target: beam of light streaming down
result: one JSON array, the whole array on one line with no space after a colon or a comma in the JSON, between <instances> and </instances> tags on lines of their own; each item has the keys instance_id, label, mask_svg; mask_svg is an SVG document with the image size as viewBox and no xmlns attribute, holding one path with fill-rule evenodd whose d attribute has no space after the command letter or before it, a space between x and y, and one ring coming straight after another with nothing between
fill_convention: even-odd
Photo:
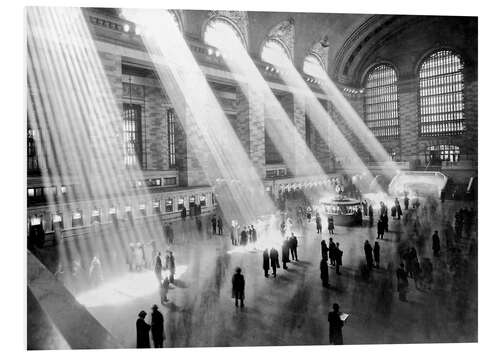
<instances>
[{"instance_id":1,"label":"beam of light streaming down","mask_svg":"<svg viewBox=\"0 0 500 357\"><path fill-rule=\"evenodd\" d=\"M139 26L143 41L155 66L161 82L185 130L188 142L189 156L196 157L209 183L215 187L218 202L226 218L238 220L243 225L255 222L258 217L272 214L276 210L266 191L262 182L217 100L205 77L178 28L167 11L153 10L123 9L122 15Z\"/></svg>"},{"instance_id":2,"label":"beam of light streaming down","mask_svg":"<svg viewBox=\"0 0 500 357\"><path fill-rule=\"evenodd\" d=\"M385 176L390 178L395 176L400 171L394 163L388 153L366 125L363 120L354 109L333 81L329 77L325 70L320 67L318 72L320 76L319 81L320 86L327 95L337 110L344 119L351 131L358 137L360 141L375 160L381 166Z\"/></svg>"},{"instance_id":3,"label":"beam of light streaming down","mask_svg":"<svg viewBox=\"0 0 500 357\"><path fill-rule=\"evenodd\" d=\"M238 82L249 101L257 97L264 107L265 124L269 136L287 166L295 176L316 176L326 178L325 173L300 134L265 80L253 62L240 40L228 31L220 36L214 37L212 45L220 50L226 63Z\"/></svg>"},{"instance_id":4,"label":"beam of light streaming down","mask_svg":"<svg viewBox=\"0 0 500 357\"><path fill-rule=\"evenodd\" d=\"M338 157L342 157L350 159L345 169L349 168L350 170L362 175L367 182L373 182L373 176L363 161L335 123L333 119L328 113L289 59L276 53L272 57L277 62L273 63L279 68L281 78L293 92L297 96L301 96L305 98L305 108L310 120L316 129L323 141L327 144L329 151L334 153ZM320 74L323 78L326 74L320 66L316 64L314 73ZM380 186L377 185L376 189L381 190Z\"/></svg>"},{"instance_id":5,"label":"beam of light streaming down","mask_svg":"<svg viewBox=\"0 0 500 357\"><path fill-rule=\"evenodd\" d=\"M77 8L30 7L26 8L28 84L28 123L38 134L37 150L42 169L42 177L45 187L67 184L66 179L78 184L64 196L57 199L48 196L49 204L56 211L78 210L92 203L102 204L107 207L113 207L126 219L116 224L94 224L89 239L76 239L59 245L60 262L68 265L78 260L82 268L87 268L94 255L107 262L123 265L129 252L129 243L147 243L162 236L160 217L152 216L132 224L123 211L125 206L137 204L131 184L145 180L138 166L126 167L124 163L122 129L123 121L121 113L81 10ZM152 202L153 198L145 191L140 193L145 202ZM96 207L101 210L101 220L106 220L109 212L103 212L103 207ZM70 222L64 222L67 229Z\"/></svg>"}]
</instances>

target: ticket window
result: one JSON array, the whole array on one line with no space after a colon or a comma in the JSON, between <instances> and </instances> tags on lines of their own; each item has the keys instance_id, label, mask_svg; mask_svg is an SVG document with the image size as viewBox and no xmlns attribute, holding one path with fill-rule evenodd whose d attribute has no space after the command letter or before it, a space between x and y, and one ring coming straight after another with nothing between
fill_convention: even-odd
<instances>
[{"instance_id":1,"label":"ticket window","mask_svg":"<svg viewBox=\"0 0 500 357\"><path fill-rule=\"evenodd\" d=\"M33 227L39 226L37 227L40 228L41 228L42 224L42 221L40 216L31 216L30 219L30 226Z\"/></svg>"},{"instance_id":2,"label":"ticket window","mask_svg":"<svg viewBox=\"0 0 500 357\"><path fill-rule=\"evenodd\" d=\"M200 205L201 207L206 206L206 197L205 195L201 195L200 198Z\"/></svg>"},{"instance_id":3,"label":"ticket window","mask_svg":"<svg viewBox=\"0 0 500 357\"><path fill-rule=\"evenodd\" d=\"M180 198L179 200L178 198L178 202L177 207L179 211L185 208L184 203L184 199Z\"/></svg>"},{"instance_id":4,"label":"ticket window","mask_svg":"<svg viewBox=\"0 0 500 357\"><path fill-rule=\"evenodd\" d=\"M189 201L189 207L192 208L195 206L195 196L190 196Z\"/></svg>"},{"instance_id":5,"label":"ticket window","mask_svg":"<svg viewBox=\"0 0 500 357\"><path fill-rule=\"evenodd\" d=\"M61 230L64 228L62 214L60 213L54 213L52 217L52 221L53 229L54 231Z\"/></svg>"},{"instance_id":6,"label":"ticket window","mask_svg":"<svg viewBox=\"0 0 500 357\"><path fill-rule=\"evenodd\" d=\"M169 198L165 202L165 211L168 212L173 212L173 200Z\"/></svg>"},{"instance_id":7,"label":"ticket window","mask_svg":"<svg viewBox=\"0 0 500 357\"><path fill-rule=\"evenodd\" d=\"M91 213L91 224L96 223L101 223L101 213L100 209L94 208Z\"/></svg>"},{"instance_id":8,"label":"ticket window","mask_svg":"<svg viewBox=\"0 0 500 357\"><path fill-rule=\"evenodd\" d=\"M72 227L76 227L83 226L83 215L81 210L77 210L73 212L72 217Z\"/></svg>"},{"instance_id":9,"label":"ticket window","mask_svg":"<svg viewBox=\"0 0 500 357\"><path fill-rule=\"evenodd\" d=\"M30 217L29 224L28 238L29 238L28 244L31 245L31 244L35 244L40 247L43 246L44 242L44 231L43 229L41 216L35 216L35 215Z\"/></svg>"},{"instance_id":10,"label":"ticket window","mask_svg":"<svg viewBox=\"0 0 500 357\"><path fill-rule=\"evenodd\" d=\"M118 222L117 211L116 207L112 207L109 209L109 213L110 221L115 224Z\"/></svg>"},{"instance_id":11,"label":"ticket window","mask_svg":"<svg viewBox=\"0 0 500 357\"><path fill-rule=\"evenodd\" d=\"M153 201L152 204L153 209L153 213L158 214L160 214L161 213L160 208L160 201Z\"/></svg>"},{"instance_id":12,"label":"ticket window","mask_svg":"<svg viewBox=\"0 0 500 357\"><path fill-rule=\"evenodd\" d=\"M142 204L139 204L139 209L140 213L142 216L146 216L147 212L146 214L146 206L143 202Z\"/></svg>"}]
</instances>

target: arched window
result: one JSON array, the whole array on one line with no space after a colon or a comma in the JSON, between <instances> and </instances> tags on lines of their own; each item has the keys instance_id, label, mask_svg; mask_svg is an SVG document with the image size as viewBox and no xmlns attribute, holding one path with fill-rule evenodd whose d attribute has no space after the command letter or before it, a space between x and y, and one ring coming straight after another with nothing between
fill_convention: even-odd
<instances>
[{"instance_id":1,"label":"arched window","mask_svg":"<svg viewBox=\"0 0 500 357\"><path fill-rule=\"evenodd\" d=\"M279 67L283 66L285 62L291 60L286 49L283 44L279 41L275 39L268 39L262 48L261 57L262 61L267 62Z\"/></svg>"},{"instance_id":2,"label":"arched window","mask_svg":"<svg viewBox=\"0 0 500 357\"><path fill-rule=\"evenodd\" d=\"M365 118L367 125L376 137L381 138L398 138L400 132L399 119L397 76L395 70L390 65L382 64L375 67L369 72L365 85Z\"/></svg>"},{"instance_id":3,"label":"arched window","mask_svg":"<svg viewBox=\"0 0 500 357\"><path fill-rule=\"evenodd\" d=\"M420 134L424 136L445 135L455 135L463 133L464 129L464 98L463 91L464 85L463 80L463 62L459 56L448 50L440 50L430 55L422 64L419 71L420 124Z\"/></svg>"},{"instance_id":4,"label":"arched window","mask_svg":"<svg viewBox=\"0 0 500 357\"><path fill-rule=\"evenodd\" d=\"M442 144L444 145L437 145L429 146L425 152L426 158L426 163L437 164L441 163L443 161L455 162L459 161L460 149L458 146L452 145Z\"/></svg>"},{"instance_id":5,"label":"arched window","mask_svg":"<svg viewBox=\"0 0 500 357\"><path fill-rule=\"evenodd\" d=\"M221 18L215 18L207 24L204 35L204 42L209 45L215 47L219 48L222 44L226 46L230 43L236 39L244 46L244 42L241 36L235 26L228 21Z\"/></svg>"},{"instance_id":6,"label":"arched window","mask_svg":"<svg viewBox=\"0 0 500 357\"><path fill-rule=\"evenodd\" d=\"M317 56L311 54L307 56L306 57L304 61L303 70L304 73L316 78L320 78L324 76L324 69L323 65Z\"/></svg>"}]
</instances>

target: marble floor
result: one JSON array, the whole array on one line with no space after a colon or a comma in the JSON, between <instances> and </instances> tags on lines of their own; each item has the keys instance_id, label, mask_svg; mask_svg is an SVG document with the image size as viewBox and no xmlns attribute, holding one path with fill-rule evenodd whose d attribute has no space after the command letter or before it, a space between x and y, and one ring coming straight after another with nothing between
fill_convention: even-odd
<instances>
[{"instance_id":1,"label":"marble floor","mask_svg":"<svg viewBox=\"0 0 500 357\"><path fill-rule=\"evenodd\" d=\"M151 311L152 304L157 304L165 317L166 347L173 347L298 345L328 344L328 312L335 301L350 316L343 330L345 344L431 343L440 342L477 342L477 271L474 259L466 256L468 242L465 238L459 241L469 269L459 277L454 276L449 264L450 258L442 236L443 256L432 258L430 235L424 240L416 240L411 224L391 219L389 231L381 242L381 268L373 270L368 279L361 278L360 268L365 262L363 247L364 241L368 239L373 245L376 237L376 227L368 227L366 220L363 227L336 227L334 238L344 252L342 275L336 275L334 268L330 268L330 288L322 288L319 269L321 240L330 238L327 231L317 235L314 223L306 224L303 232L299 232L298 262L289 263L289 270L278 269L277 277L265 278L262 268L262 252L233 250L228 235L195 237L192 223L184 222L175 228L177 241L171 248L175 253L178 274L168 293L169 302L161 306L154 273L150 271L135 273L125 272L109 279L98 292L77 294L77 298L124 347L135 347L136 340L135 321L140 310ZM395 273L387 270L389 262L396 266L400 263L399 252L406 246L416 246L420 258L431 257L434 268L433 283L429 289L419 290L411 279L407 303L398 301ZM422 226L430 232L443 229L443 224L461 204L448 202L434 214L420 214ZM236 267L241 267L246 281L244 309L236 308L231 297L231 277Z\"/></svg>"}]
</instances>

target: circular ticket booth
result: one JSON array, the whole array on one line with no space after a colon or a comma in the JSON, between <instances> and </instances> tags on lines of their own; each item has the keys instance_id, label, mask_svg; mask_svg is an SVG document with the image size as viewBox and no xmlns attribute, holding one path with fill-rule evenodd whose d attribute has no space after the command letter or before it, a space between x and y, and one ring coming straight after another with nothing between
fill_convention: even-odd
<instances>
[{"instance_id":1,"label":"circular ticket booth","mask_svg":"<svg viewBox=\"0 0 500 357\"><path fill-rule=\"evenodd\" d=\"M362 217L359 210L361 203L359 200L354 199L340 196L324 199L320 201L320 205L322 206L324 214L328 217L333 216L335 225L345 226L349 226L358 225L362 223Z\"/></svg>"}]
</instances>

